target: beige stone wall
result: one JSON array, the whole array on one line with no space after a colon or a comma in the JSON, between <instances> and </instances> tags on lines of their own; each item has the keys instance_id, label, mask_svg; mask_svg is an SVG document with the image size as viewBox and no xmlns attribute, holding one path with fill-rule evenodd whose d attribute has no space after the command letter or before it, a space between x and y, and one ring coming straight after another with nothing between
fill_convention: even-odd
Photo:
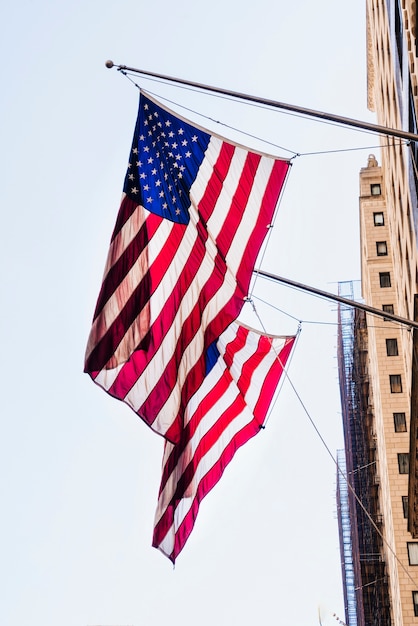
<instances>
[{"instance_id":1,"label":"beige stone wall","mask_svg":"<svg viewBox=\"0 0 418 626\"><path fill-rule=\"evenodd\" d=\"M369 370L377 446L377 471L380 479L379 498L384 521L382 530L385 547L385 560L388 566L393 622L396 626L408 626L418 622L413 610L412 591L418 588L410 578L418 578L418 567L409 566L406 543L413 539L407 529L407 520L404 516L402 497L408 495L408 474L399 473L398 453L409 453L409 427L407 432L395 432L394 412L404 412L409 425L410 373L410 351L411 333L406 327L368 314L367 319L369 342ZM360 171L360 220L362 275L362 295L367 304L381 310L385 304L394 304L394 314L405 314L402 307L403 271L399 266L399 252L394 234L397 230L397 216L393 214L393 193L388 192L386 181L386 170L378 166L374 158L369 157L367 166ZM390 374L401 374L402 393L394 393L390 390ZM387 356L386 339L397 339L398 356ZM380 276L382 272L390 274L391 287L381 287ZM386 241L387 255L378 255L376 245ZM376 225L374 216L383 213L384 225ZM380 184L381 195L372 195L371 188Z\"/></svg>"}]
</instances>

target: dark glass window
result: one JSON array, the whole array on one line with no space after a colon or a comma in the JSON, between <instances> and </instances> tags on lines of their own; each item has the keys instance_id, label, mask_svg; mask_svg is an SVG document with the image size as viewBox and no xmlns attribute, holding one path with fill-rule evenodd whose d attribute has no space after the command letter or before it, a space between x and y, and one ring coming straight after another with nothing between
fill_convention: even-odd
<instances>
[{"instance_id":1,"label":"dark glass window","mask_svg":"<svg viewBox=\"0 0 418 626\"><path fill-rule=\"evenodd\" d=\"M388 253L387 246L387 242L385 241L379 241L381 242L376 242L376 252L378 256L386 256Z\"/></svg>"},{"instance_id":2,"label":"dark glass window","mask_svg":"<svg viewBox=\"0 0 418 626\"><path fill-rule=\"evenodd\" d=\"M401 375L397 374L399 375L391 375L389 376L390 380L390 385L391 393L401 393L402 391L402 384Z\"/></svg>"},{"instance_id":3,"label":"dark glass window","mask_svg":"<svg viewBox=\"0 0 418 626\"><path fill-rule=\"evenodd\" d=\"M371 184L370 188L371 192L371 195L374 196L381 195L381 185L378 183L374 183L376 184Z\"/></svg>"},{"instance_id":4,"label":"dark glass window","mask_svg":"<svg viewBox=\"0 0 418 626\"><path fill-rule=\"evenodd\" d=\"M398 453L398 461L399 473L402 474L408 474L409 472L409 453Z\"/></svg>"},{"instance_id":5,"label":"dark glass window","mask_svg":"<svg viewBox=\"0 0 418 626\"><path fill-rule=\"evenodd\" d=\"M386 339L386 348L387 356L398 356L398 346L397 339L395 338L390 338Z\"/></svg>"},{"instance_id":6,"label":"dark glass window","mask_svg":"<svg viewBox=\"0 0 418 626\"><path fill-rule=\"evenodd\" d=\"M380 287L384 288L391 287L391 282L390 273L388 272L380 272L379 275Z\"/></svg>"},{"instance_id":7,"label":"dark glass window","mask_svg":"<svg viewBox=\"0 0 418 626\"><path fill-rule=\"evenodd\" d=\"M405 412L394 412L393 415L395 432L406 432L407 430L406 419Z\"/></svg>"},{"instance_id":8,"label":"dark glass window","mask_svg":"<svg viewBox=\"0 0 418 626\"><path fill-rule=\"evenodd\" d=\"M418 617L418 591L412 591L412 595L414 608L414 615Z\"/></svg>"},{"instance_id":9,"label":"dark glass window","mask_svg":"<svg viewBox=\"0 0 418 626\"><path fill-rule=\"evenodd\" d=\"M392 304L386 304L382 305L382 310L385 312L389 313L394 314L394 305Z\"/></svg>"}]
</instances>

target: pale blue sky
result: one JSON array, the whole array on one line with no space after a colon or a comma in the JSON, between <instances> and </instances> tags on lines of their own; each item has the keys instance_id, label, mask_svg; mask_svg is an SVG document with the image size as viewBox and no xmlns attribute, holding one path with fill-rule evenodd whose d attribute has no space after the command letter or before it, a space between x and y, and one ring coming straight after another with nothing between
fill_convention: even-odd
<instances>
[{"instance_id":1,"label":"pale blue sky","mask_svg":"<svg viewBox=\"0 0 418 626\"><path fill-rule=\"evenodd\" d=\"M265 431L240 450L219 484L203 503L192 535L173 570L170 562L150 545L160 474L162 442L126 407L108 397L82 373L84 351L121 192L136 115L138 93L131 83L103 65L108 60L360 119L376 120L366 109L365 1L353 0L349 5L331 0L289 2L261 0L254 4L221 0L202 4L188 0L160 3L79 1L71 2L25 1L1 8L2 96L0 103L3 238L0 253L2 288L0 486L2 509L0 525L0 624L5 626L170 625L175 626L250 624L308 626L318 623L318 606L324 626L335 623L332 611L344 617L335 500L335 467L312 427L293 388L285 383ZM335 293L337 280L359 279L358 226L358 174L371 150L302 157L295 160L262 269ZM254 294L294 317L289 317L256 301L258 311L269 333L291 333L302 319L302 332L288 375L333 454L342 442L336 355L336 305L259 280ZM184 91L143 80L144 88L272 143L301 153L377 145L376 137ZM201 118L199 122L258 148L258 142ZM258 325L250 309L243 314L247 322ZM264 146L279 156L284 151Z\"/></svg>"}]
</instances>

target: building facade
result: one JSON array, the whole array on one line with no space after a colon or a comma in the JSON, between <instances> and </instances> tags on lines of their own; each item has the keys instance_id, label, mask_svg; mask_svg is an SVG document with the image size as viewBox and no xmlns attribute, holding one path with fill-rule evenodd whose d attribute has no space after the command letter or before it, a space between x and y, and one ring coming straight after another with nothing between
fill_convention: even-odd
<instances>
[{"instance_id":1,"label":"building facade","mask_svg":"<svg viewBox=\"0 0 418 626\"><path fill-rule=\"evenodd\" d=\"M345 440L346 474L339 473L338 483L347 479L349 507L345 513L340 496L340 531L343 544L343 522L350 520L356 612L355 622L347 610L353 595L346 592L346 621L350 625L392 624L396 626L411 626L418 623L418 492L417 347L416 332L411 327L368 314L352 313L350 318L344 319L345 312L340 308L339 366ZM417 203L418 143L384 137L381 141L381 150L378 160L371 154L360 174L361 289L364 301L370 306L410 320L418 320L417 295L418 289L417 254L418 212ZM411 0L367 0L367 33L368 107L376 113L378 125L417 133L418 81L418 62L416 44L416 2Z\"/></svg>"}]
</instances>

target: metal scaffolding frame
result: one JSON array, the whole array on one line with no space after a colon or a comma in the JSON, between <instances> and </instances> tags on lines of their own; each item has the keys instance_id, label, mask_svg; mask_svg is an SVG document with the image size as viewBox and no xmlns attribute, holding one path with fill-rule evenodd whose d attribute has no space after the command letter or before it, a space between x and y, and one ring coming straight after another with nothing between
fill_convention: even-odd
<instances>
[{"instance_id":1,"label":"metal scaffolding frame","mask_svg":"<svg viewBox=\"0 0 418 626\"><path fill-rule=\"evenodd\" d=\"M383 521L379 504L379 477L376 465L376 451L377 443L374 425L373 407L368 372L366 312L340 304L338 310L339 325L338 336L338 364L342 410L345 453L347 499L344 503L344 484L340 477L338 482L340 541L342 555L346 608L346 621L349 626L390 626L391 622L388 587L388 579L382 539L365 511L370 515L377 528L382 529ZM339 293L353 300L359 283L339 283ZM347 543L351 541L351 562ZM361 501L362 507L355 496Z\"/></svg>"}]
</instances>

